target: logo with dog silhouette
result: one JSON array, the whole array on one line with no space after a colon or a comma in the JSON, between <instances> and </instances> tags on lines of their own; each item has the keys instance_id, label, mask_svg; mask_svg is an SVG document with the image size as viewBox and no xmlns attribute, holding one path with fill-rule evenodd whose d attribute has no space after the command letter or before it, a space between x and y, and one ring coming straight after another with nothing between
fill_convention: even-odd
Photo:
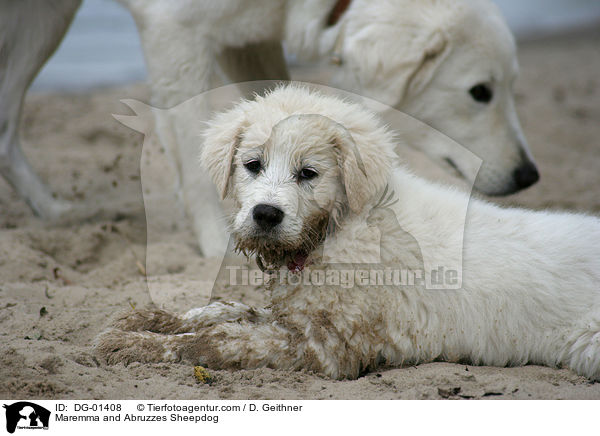
<instances>
[{"instance_id":1,"label":"logo with dog silhouette","mask_svg":"<svg viewBox=\"0 0 600 436\"><path fill-rule=\"evenodd\" d=\"M16 429L48 429L51 412L43 407L31 402L22 401L8 405L4 404L6 416L6 428L9 433L14 433Z\"/></svg>"}]
</instances>

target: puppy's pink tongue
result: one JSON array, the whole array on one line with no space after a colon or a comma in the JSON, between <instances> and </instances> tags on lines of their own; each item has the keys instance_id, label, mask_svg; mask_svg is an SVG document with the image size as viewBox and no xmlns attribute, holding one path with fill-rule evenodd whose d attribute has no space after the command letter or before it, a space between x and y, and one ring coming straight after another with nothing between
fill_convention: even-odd
<instances>
[{"instance_id":1,"label":"puppy's pink tongue","mask_svg":"<svg viewBox=\"0 0 600 436\"><path fill-rule=\"evenodd\" d=\"M304 269L306 261L308 257L307 253L302 252L299 252L295 253L292 259L288 263L288 269L293 272L300 272Z\"/></svg>"}]
</instances>

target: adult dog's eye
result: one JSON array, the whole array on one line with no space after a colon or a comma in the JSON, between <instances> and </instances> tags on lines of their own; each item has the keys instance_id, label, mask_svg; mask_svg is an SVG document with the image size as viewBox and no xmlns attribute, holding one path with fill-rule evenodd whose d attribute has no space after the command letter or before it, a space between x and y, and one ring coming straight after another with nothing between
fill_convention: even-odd
<instances>
[{"instance_id":1,"label":"adult dog's eye","mask_svg":"<svg viewBox=\"0 0 600 436\"><path fill-rule=\"evenodd\" d=\"M489 85L485 84L477 84L470 89L469 92L473 99L478 102L485 103L489 103L493 97L493 93Z\"/></svg>"},{"instance_id":2,"label":"adult dog's eye","mask_svg":"<svg viewBox=\"0 0 600 436\"><path fill-rule=\"evenodd\" d=\"M309 180L313 179L318 176L318 173L314 170L310 168L304 168L299 172L298 176L299 180L303 181L305 180Z\"/></svg>"},{"instance_id":3,"label":"adult dog's eye","mask_svg":"<svg viewBox=\"0 0 600 436\"><path fill-rule=\"evenodd\" d=\"M261 168L261 163L258 159L254 159L245 163L244 166L247 170L254 174L258 174L260 172Z\"/></svg>"}]
</instances>

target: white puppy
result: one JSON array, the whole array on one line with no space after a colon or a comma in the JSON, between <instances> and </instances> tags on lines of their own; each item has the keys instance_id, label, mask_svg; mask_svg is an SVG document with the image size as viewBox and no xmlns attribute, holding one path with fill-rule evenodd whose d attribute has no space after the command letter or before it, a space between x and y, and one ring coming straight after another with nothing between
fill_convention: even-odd
<instances>
[{"instance_id":1,"label":"white puppy","mask_svg":"<svg viewBox=\"0 0 600 436\"><path fill-rule=\"evenodd\" d=\"M357 105L295 87L287 87L242 103L216 117L207 132L203 160L221 195L232 197L236 206L231 218L231 229L240 250L256 255L265 270L276 271L269 309L255 309L239 303L214 303L180 317L160 310L138 311L123 316L97 340L97 352L110 362L187 360L215 368L253 368L308 369L336 378L352 378L383 363L390 365L412 364L440 359L501 366L531 363L567 367L592 379L600 379L600 220L591 216L504 209L472 198L465 226L462 286L459 290L428 290L418 278L410 284L396 278L372 281L369 271L420 271L422 251L434 249L442 259L455 253L447 242L465 225L461 209L465 194L421 180L395 164L393 137L372 113ZM379 251L379 264L341 264L348 254L359 261ZM354 282L339 280L341 272L355 271ZM377 241L368 230L374 226L382 233Z\"/></svg>"}]
</instances>

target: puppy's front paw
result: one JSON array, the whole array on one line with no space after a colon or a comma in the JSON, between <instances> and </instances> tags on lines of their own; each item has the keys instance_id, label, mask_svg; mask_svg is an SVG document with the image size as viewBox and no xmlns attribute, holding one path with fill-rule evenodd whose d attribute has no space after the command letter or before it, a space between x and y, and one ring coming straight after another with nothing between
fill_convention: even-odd
<instances>
[{"instance_id":1,"label":"puppy's front paw","mask_svg":"<svg viewBox=\"0 0 600 436\"><path fill-rule=\"evenodd\" d=\"M112 325L115 329L132 332L143 332L145 331L157 333L170 334L182 333L183 323L179 317L172 313L158 309L150 309L146 310L134 310L123 314L116 319Z\"/></svg>"},{"instance_id":2,"label":"puppy's front paw","mask_svg":"<svg viewBox=\"0 0 600 436\"><path fill-rule=\"evenodd\" d=\"M126 331L115 329L110 329L100 335L96 341L95 351L96 355L105 360L108 364L112 365L120 363L128 364L134 362L150 363L157 362L174 361L178 360L177 355L168 349L167 344L159 334Z\"/></svg>"}]
</instances>

